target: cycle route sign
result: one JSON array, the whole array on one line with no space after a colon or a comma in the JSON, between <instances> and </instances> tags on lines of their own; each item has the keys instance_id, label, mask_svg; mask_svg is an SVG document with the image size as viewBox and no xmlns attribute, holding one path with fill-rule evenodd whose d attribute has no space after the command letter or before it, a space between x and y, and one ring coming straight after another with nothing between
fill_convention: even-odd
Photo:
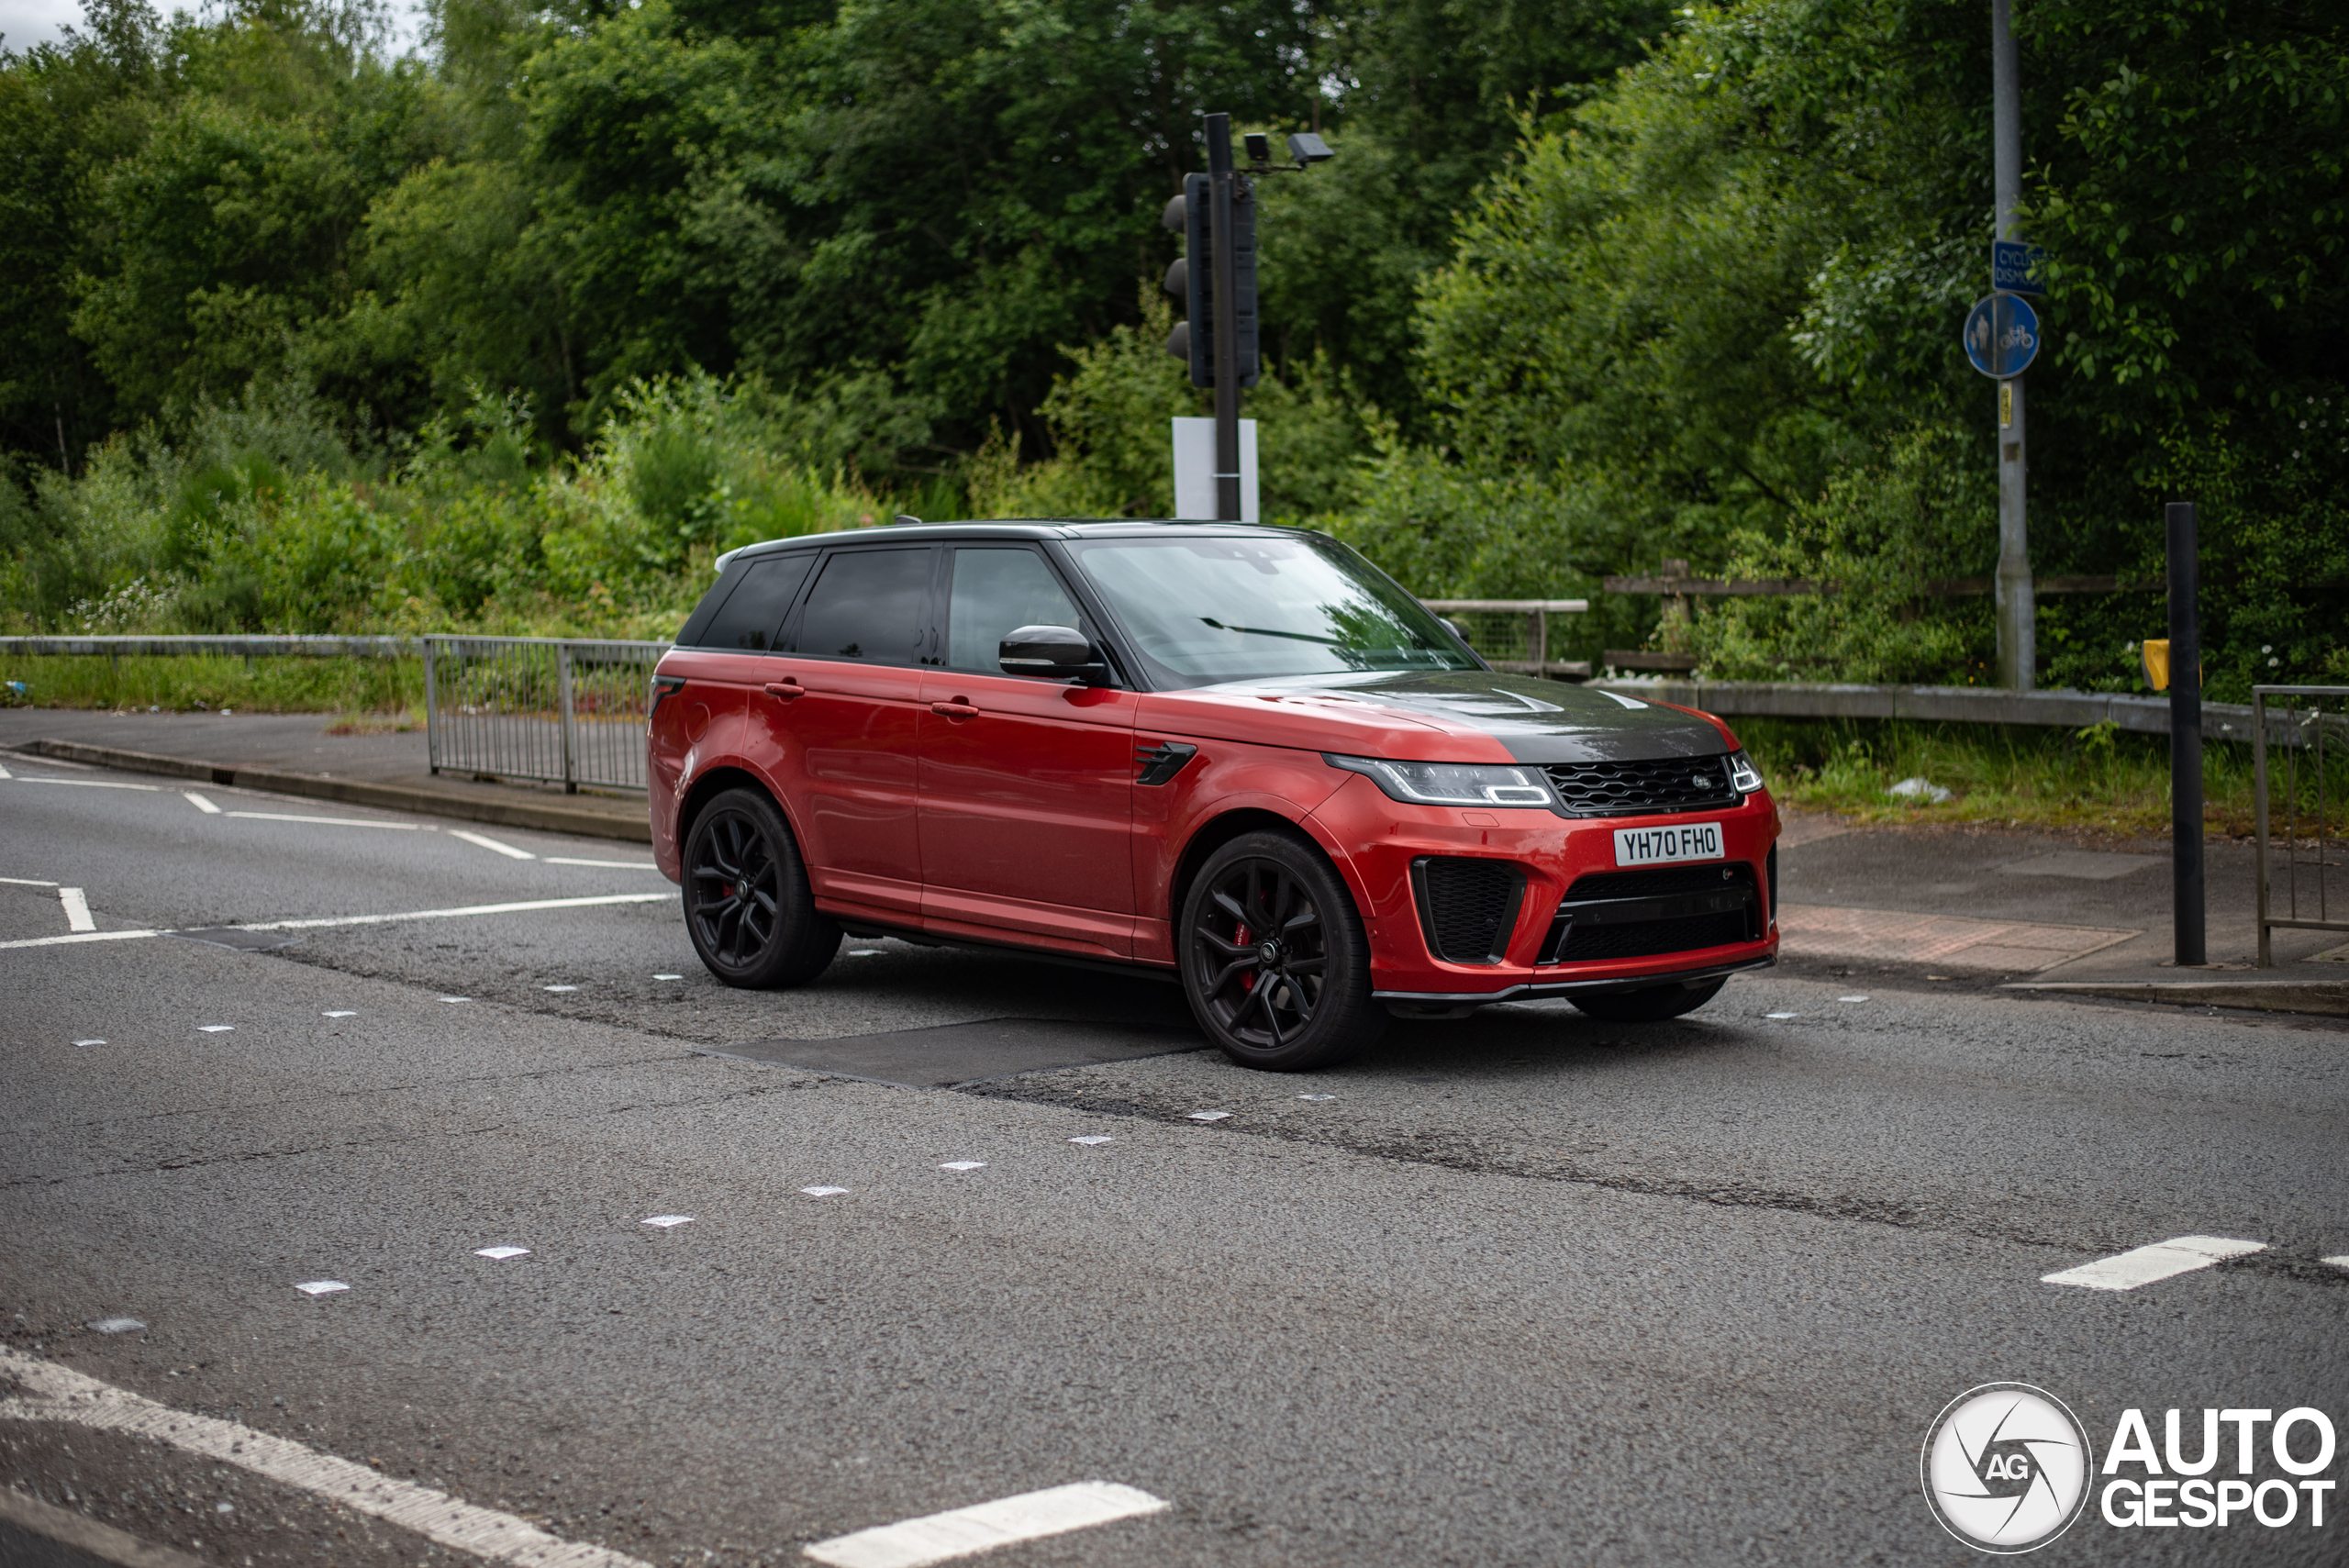
<instances>
[{"instance_id":1,"label":"cycle route sign","mask_svg":"<svg viewBox=\"0 0 2349 1568\"><path fill-rule=\"evenodd\" d=\"M2036 313L2025 298L1999 292L1978 300L1968 313L1962 334L1965 350L1974 368L1987 375L2002 380L2021 374L2034 360L2041 345L2041 328Z\"/></svg>"}]
</instances>

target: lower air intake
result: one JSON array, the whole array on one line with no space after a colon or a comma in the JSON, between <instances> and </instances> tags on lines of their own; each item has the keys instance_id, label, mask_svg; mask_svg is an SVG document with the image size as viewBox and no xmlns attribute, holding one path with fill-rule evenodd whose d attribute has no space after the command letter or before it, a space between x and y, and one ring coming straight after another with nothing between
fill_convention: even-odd
<instances>
[{"instance_id":1,"label":"lower air intake","mask_svg":"<svg viewBox=\"0 0 2349 1568\"><path fill-rule=\"evenodd\" d=\"M1431 951L1442 961L1468 964L1488 964L1501 962L1523 894L1525 878L1517 867L1507 862L1464 857L1423 857L1413 862L1412 874L1421 921Z\"/></svg>"}]
</instances>

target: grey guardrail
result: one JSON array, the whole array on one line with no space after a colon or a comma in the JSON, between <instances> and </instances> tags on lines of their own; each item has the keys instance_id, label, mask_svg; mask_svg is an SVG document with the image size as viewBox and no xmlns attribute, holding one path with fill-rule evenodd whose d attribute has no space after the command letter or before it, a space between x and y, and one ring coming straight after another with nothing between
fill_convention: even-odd
<instances>
[{"instance_id":1,"label":"grey guardrail","mask_svg":"<svg viewBox=\"0 0 2349 1568\"><path fill-rule=\"evenodd\" d=\"M1604 679L1588 684L1631 695L1647 696L1726 717L1880 719L2055 726L2083 728L2109 721L2122 730L2167 735L2169 728L2170 699L2161 696L2055 690L2021 692L1988 688L1684 680L1667 679ZM2254 718L2250 705L2202 704L2204 738L2251 741ZM2271 740L2288 745L2293 740L2277 719L2270 717Z\"/></svg>"},{"instance_id":2,"label":"grey guardrail","mask_svg":"<svg viewBox=\"0 0 2349 1568\"><path fill-rule=\"evenodd\" d=\"M391 636L284 635L274 636L208 635L161 636L0 636L0 653L22 656L176 656L213 654L225 656L422 657L423 639Z\"/></svg>"}]
</instances>

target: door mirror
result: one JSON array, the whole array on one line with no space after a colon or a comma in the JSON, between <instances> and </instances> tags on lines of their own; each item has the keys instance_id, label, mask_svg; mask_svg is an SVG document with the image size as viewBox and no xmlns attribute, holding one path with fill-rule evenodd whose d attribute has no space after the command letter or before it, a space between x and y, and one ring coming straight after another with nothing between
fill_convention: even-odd
<instances>
[{"instance_id":1,"label":"door mirror","mask_svg":"<svg viewBox=\"0 0 2349 1568\"><path fill-rule=\"evenodd\" d=\"M1081 632L1062 625L1033 625L1019 628L1002 639L998 648L999 667L1005 673L1071 680L1095 685L1108 680L1108 668L1100 653Z\"/></svg>"}]
</instances>

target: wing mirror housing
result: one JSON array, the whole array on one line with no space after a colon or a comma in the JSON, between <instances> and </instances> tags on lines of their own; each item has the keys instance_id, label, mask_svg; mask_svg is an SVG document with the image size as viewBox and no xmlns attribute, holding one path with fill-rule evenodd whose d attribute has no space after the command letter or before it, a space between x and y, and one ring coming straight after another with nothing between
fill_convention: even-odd
<instances>
[{"instance_id":1,"label":"wing mirror housing","mask_svg":"<svg viewBox=\"0 0 2349 1568\"><path fill-rule=\"evenodd\" d=\"M1007 674L1063 679L1087 684L1104 684L1109 676L1107 663L1099 651L1078 630L1060 625L1032 625L1018 628L1001 639L998 650L999 668Z\"/></svg>"}]
</instances>

